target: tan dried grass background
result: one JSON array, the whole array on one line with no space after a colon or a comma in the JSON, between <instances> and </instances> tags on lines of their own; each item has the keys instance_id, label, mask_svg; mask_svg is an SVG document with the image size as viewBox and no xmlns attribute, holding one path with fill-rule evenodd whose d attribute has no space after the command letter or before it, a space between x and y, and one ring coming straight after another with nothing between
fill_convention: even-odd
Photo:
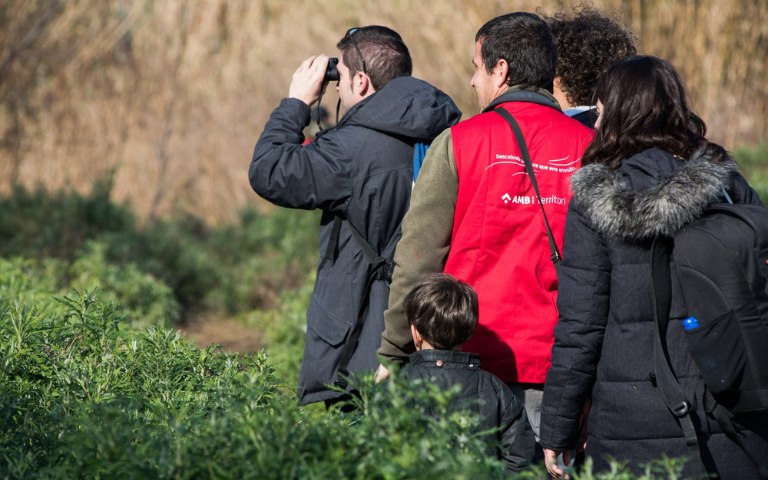
<instances>
[{"instance_id":1,"label":"tan dried grass background","mask_svg":"<svg viewBox=\"0 0 768 480\"><path fill-rule=\"evenodd\" d=\"M414 58L414 75L429 81L451 95L468 118L476 112L476 97L469 85L475 31L495 15L520 10L553 14L559 5L553 0L441 0L230 0L6 0L0 11L0 192L8 192L14 183L87 191L95 180L113 173L115 199L132 202L142 218L187 212L214 223L231 219L237 209L252 202L263 205L250 188L246 175L253 147L272 109L287 92L293 70L309 55L322 52L337 56L335 44L349 27L373 24L389 25L403 36ZM710 137L730 148L755 143L768 136L768 0L607 0L593 4L617 9L639 38L639 51L667 58L683 73L696 110L710 126ZM333 110L337 99L331 87L322 104Z\"/></svg>"}]
</instances>

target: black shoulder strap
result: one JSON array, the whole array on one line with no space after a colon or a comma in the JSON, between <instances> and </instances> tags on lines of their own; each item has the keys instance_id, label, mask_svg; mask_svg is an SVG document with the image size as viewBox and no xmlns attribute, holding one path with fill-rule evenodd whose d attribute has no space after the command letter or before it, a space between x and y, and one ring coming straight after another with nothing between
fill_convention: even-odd
<instances>
[{"instance_id":1,"label":"black shoulder strap","mask_svg":"<svg viewBox=\"0 0 768 480\"><path fill-rule=\"evenodd\" d=\"M506 109L500 107L493 110L504 118L508 122L514 133L519 148L525 164L526 171L533 185L544 218L551 254L551 260L554 264L557 276L560 277L560 263L562 257L555 241L544 209L529 152L522 132L518 124L514 118Z\"/></svg>"},{"instance_id":2,"label":"black shoulder strap","mask_svg":"<svg viewBox=\"0 0 768 480\"><path fill-rule=\"evenodd\" d=\"M335 214L329 241L326 249L325 256L328 260L334 261L335 257L334 253L338 244L338 238L341 226L343 222L342 218Z\"/></svg>"},{"instance_id":3,"label":"black shoulder strap","mask_svg":"<svg viewBox=\"0 0 768 480\"><path fill-rule=\"evenodd\" d=\"M386 259L377 254L368 242L350 222L346 221L348 227L353 237L358 244L368 260L372 264L375 270L386 263Z\"/></svg>"},{"instance_id":4,"label":"black shoulder strap","mask_svg":"<svg viewBox=\"0 0 768 480\"><path fill-rule=\"evenodd\" d=\"M356 348L363 325L363 319L372 285L377 280L391 281L395 261L379 256L368 242L349 221L345 222L352 235L371 265L371 269L353 328L343 347L343 352L337 372L337 378L332 384L343 389L347 389L349 373L348 367ZM338 215L334 221L331 240L333 247L329 247L327 252L332 260L332 253L338 238L338 234L342 221Z\"/></svg>"},{"instance_id":5,"label":"black shoulder strap","mask_svg":"<svg viewBox=\"0 0 768 480\"><path fill-rule=\"evenodd\" d=\"M755 467L761 480L768 480L768 466L759 458L753 453L745 447L740 435L732 421L734 415L715 400L707 387L705 394L709 399L710 403L714 404L712 411L712 415L718 423L723 431L730 440L737 444L742 451L748 456Z\"/></svg>"},{"instance_id":6,"label":"black shoulder strap","mask_svg":"<svg viewBox=\"0 0 768 480\"><path fill-rule=\"evenodd\" d=\"M670 367L666 349L662 338L666 338L666 333L669 321L669 312L671 304L670 252L671 248L671 239L658 237L653 240L651 251L651 277L653 289L653 299L655 323L654 356L654 370L658 387L667 406L674 415L679 419L692 461L696 463L698 471L694 478L700 478L703 470L697 435L690 414L692 407Z\"/></svg>"},{"instance_id":7,"label":"black shoulder strap","mask_svg":"<svg viewBox=\"0 0 768 480\"><path fill-rule=\"evenodd\" d=\"M338 239L342 223L346 223L354 239L370 263L374 266L374 270L379 269L390 261L378 255L368 242L350 222L344 220L336 214L332 227L329 240L325 254L326 258L330 260L334 260L336 247L338 244ZM391 272L389 272L389 280L391 280Z\"/></svg>"}]
</instances>

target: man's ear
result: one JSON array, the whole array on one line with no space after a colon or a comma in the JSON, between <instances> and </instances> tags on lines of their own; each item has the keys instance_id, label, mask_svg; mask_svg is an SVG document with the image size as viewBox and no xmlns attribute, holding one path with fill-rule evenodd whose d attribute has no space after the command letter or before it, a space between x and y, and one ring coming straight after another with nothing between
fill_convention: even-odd
<instances>
[{"instance_id":1,"label":"man's ear","mask_svg":"<svg viewBox=\"0 0 768 480\"><path fill-rule=\"evenodd\" d=\"M411 324L410 327L412 336L415 346L417 350L420 350L423 343L423 339L419 333L416 329L414 325Z\"/></svg>"},{"instance_id":2,"label":"man's ear","mask_svg":"<svg viewBox=\"0 0 768 480\"><path fill-rule=\"evenodd\" d=\"M509 71L509 66L505 59L499 59L493 71L493 77L494 83L497 88L502 88L506 84L507 78Z\"/></svg>"},{"instance_id":3,"label":"man's ear","mask_svg":"<svg viewBox=\"0 0 768 480\"><path fill-rule=\"evenodd\" d=\"M359 71L355 75L353 86L357 94L363 97L367 95L372 87L369 77L364 73Z\"/></svg>"}]
</instances>

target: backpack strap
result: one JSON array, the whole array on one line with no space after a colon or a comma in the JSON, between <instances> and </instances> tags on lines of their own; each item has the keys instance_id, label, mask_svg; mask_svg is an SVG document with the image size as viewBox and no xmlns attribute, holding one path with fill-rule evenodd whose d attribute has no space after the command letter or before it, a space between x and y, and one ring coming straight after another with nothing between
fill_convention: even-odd
<instances>
[{"instance_id":1,"label":"backpack strap","mask_svg":"<svg viewBox=\"0 0 768 480\"><path fill-rule=\"evenodd\" d=\"M712 415L728 438L739 446L739 447L749 458L758 471L758 474L761 480L768 480L768 466L760 461L751 451L746 448L735 426L732 421L734 415L721 404L717 403L708 388L705 388L705 395L710 403L711 401L714 405L711 411Z\"/></svg>"},{"instance_id":2,"label":"backpack strap","mask_svg":"<svg viewBox=\"0 0 768 480\"><path fill-rule=\"evenodd\" d=\"M499 107L492 110L504 118L509 124L512 129L525 164L526 171L534 188L544 218L551 254L551 260L555 268L557 277L560 278L560 265L562 257L555 241L544 209L529 152L523 135L519 125L511 114L504 108Z\"/></svg>"},{"instance_id":3,"label":"backpack strap","mask_svg":"<svg viewBox=\"0 0 768 480\"><path fill-rule=\"evenodd\" d=\"M375 280L385 280L389 283L391 283L394 266L394 260L379 256L367 241L349 221L345 221L356 242L359 246L372 266L372 270L371 277Z\"/></svg>"},{"instance_id":4,"label":"backpack strap","mask_svg":"<svg viewBox=\"0 0 768 480\"><path fill-rule=\"evenodd\" d=\"M672 247L670 238L656 237L653 241L651 249L651 277L653 289L653 299L655 323L654 348L654 371L657 384L663 398L668 408L678 419L683 430L690 457L696 465L696 472L693 478L700 478L703 470L697 435L690 414L694 409L682 389L670 367L667 350L662 339L666 337L666 333L669 321L669 312L671 304L670 251Z\"/></svg>"},{"instance_id":5,"label":"backpack strap","mask_svg":"<svg viewBox=\"0 0 768 480\"><path fill-rule=\"evenodd\" d=\"M342 218L337 215L334 217L334 221L332 227L328 244L326 249L325 256L327 259L333 261L335 258L335 250L338 244L338 238L343 221Z\"/></svg>"},{"instance_id":6,"label":"backpack strap","mask_svg":"<svg viewBox=\"0 0 768 480\"><path fill-rule=\"evenodd\" d=\"M383 280L390 284L395 264L393 259L380 257L367 241L349 221L344 221L349 229L354 239L365 255L371 266L366 285L353 328L343 348L343 352L337 372L337 379L331 384L343 389L347 388L349 375L348 366L356 349L360 334L362 330L365 310L368 304L368 300L373 283L378 280ZM339 229L342 221L338 215L334 221L334 231L338 234L336 227L338 221ZM328 251L332 251L330 246Z\"/></svg>"}]
</instances>

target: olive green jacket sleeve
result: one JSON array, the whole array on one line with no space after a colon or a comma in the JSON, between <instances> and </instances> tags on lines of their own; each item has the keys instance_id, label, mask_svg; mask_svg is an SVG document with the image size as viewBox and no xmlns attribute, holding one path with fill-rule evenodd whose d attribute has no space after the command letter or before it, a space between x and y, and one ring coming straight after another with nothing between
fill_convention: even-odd
<instances>
[{"instance_id":1,"label":"olive green jacket sleeve","mask_svg":"<svg viewBox=\"0 0 768 480\"><path fill-rule=\"evenodd\" d=\"M403 307L404 298L416 284L430 274L443 272L450 248L458 191L458 177L450 129L446 129L433 142L427 152L412 193L410 207L402 222L402 237L397 245L394 258L396 264L393 275L389 300L389 309L384 313L385 329L382 335L382 344L378 354L387 361L400 363L407 362L409 354L415 351L409 325Z\"/></svg>"}]
</instances>

